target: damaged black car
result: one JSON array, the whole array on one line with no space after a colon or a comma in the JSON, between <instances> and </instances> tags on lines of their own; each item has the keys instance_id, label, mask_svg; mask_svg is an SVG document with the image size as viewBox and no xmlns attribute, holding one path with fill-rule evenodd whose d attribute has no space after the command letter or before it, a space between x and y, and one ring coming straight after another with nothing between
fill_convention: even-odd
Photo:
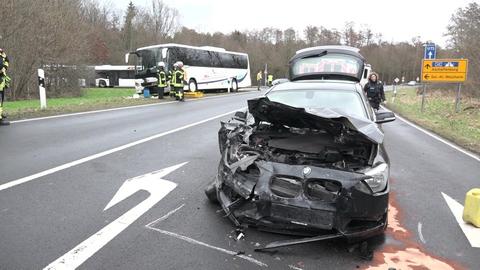
<instances>
[{"instance_id":1,"label":"damaged black car","mask_svg":"<svg viewBox=\"0 0 480 270\"><path fill-rule=\"evenodd\" d=\"M231 121L222 122L218 135L221 158L216 179L205 191L210 200L219 203L230 220L238 227L252 227L272 232L313 237L304 238L306 242L334 238L363 239L383 233L387 224L389 185L389 160L383 144L384 135L379 124L395 120L395 115L389 111L375 111L370 107L360 84L365 71L365 61L357 49L337 46L311 48L299 51L289 62L290 81L273 86L263 97L248 101L248 111L237 112Z\"/></svg>"}]
</instances>

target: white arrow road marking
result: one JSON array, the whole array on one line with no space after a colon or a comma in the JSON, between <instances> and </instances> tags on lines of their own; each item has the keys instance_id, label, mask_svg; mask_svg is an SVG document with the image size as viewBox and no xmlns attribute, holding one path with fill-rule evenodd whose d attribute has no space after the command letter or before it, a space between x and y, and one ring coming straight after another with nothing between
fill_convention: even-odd
<instances>
[{"instance_id":1,"label":"white arrow road marking","mask_svg":"<svg viewBox=\"0 0 480 270\"><path fill-rule=\"evenodd\" d=\"M457 222L468 240L472 247L476 248L480 248L480 228L477 228L470 224L464 222L462 218L464 206L455 200L450 197L446 194L442 192L442 194L446 202L453 214Z\"/></svg>"},{"instance_id":2,"label":"white arrow road marking","mask_svg":"<svg viewBox=\"0 0 480 270\"><path fill-rule=\"evenodd\" d=\"M106 210L140 190L144 190L149 192L150 196L143 201L90 237L56 260L43 269L74 269L78 267L115 237L119 234L161 200L177 186L175 183L162 179L165 176L181 167L187 163L186 162L134 178L126 180L111 200L107 205L104 210Z\"/></svg>"}]
</instances>

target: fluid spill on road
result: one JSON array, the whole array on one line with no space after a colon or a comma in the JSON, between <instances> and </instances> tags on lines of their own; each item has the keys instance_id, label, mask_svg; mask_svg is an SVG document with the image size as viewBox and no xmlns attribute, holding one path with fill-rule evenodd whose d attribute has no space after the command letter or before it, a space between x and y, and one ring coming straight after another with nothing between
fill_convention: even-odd
<instances>
[{"instance_id":1,"label":"fluid spill on road","mask_svg":"<svg viewBox=\"0 0 480 270\"><path fill-rule=\"evenodd\" d=\"M386 233L386 237L391 237L396 240L394 244L388 244L384 246L379 250L375 252L371 263L364 267L364 269L375 270L382 270L391 268L405 270L414 270L427 269L446 270L463 269L455 263L447 260L430 254L418 243L414 240L411 234L400 222L402 214L400 212L396 201L395 194L390 193L390 202L388 216L389 223Z\"/></svg>"}]
</instances>

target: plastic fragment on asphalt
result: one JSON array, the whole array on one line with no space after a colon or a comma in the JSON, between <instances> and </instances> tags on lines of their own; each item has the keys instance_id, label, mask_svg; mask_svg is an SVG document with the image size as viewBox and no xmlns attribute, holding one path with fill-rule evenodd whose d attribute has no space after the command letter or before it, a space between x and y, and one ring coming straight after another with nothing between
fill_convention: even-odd
<instances>
[{"instance_id":1,"label":"plastic fragment on asphalt","mask_svg":"<svg viewBox=\"0 0 480 270\"><path fill-rule=\"evenodd\" d=\"M238 240L236 241L240 240L244 238L244 234L243 233L239 233L237 236L236 240Z\"/></svg>"},{"instance_id":2,"label":"plastic fragment on asphalt","mask_svg":"<svg viewBox=\"0 0 480 270\"><path fill-rule=\"evenodd\" d=\"M462 217L465 222L473 224L476 228L480 227L480 188L474 188L467 192L465 199L463 215Z\"/></svg>"}]
</instances>

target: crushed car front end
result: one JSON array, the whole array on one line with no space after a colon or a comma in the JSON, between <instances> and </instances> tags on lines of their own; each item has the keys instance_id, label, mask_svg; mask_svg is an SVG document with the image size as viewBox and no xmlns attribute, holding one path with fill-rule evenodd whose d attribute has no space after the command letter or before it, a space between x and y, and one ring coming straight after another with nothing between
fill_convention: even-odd
<instances>
[{"instance_id":1,"label":"crushed car front end","mask_svg":"<svg viewBox=\"0 0 480 270\"><path fill-rule=\"evenodd\" d=\"M388 183L389 169L388 159L381 144L384 135L372 122L349 118L330 110L316 111L308 111L269 101L267 97L249 101L249 112L238 113L232 121L222 123L219 133L219 143L222 156L215 185L216 197L226 214L236 226L247 226L278 233L310 236L322 234L336 234L349 238L366 238L382 233L386 227L389 189Z\"/></svg>"}]
</instances>

